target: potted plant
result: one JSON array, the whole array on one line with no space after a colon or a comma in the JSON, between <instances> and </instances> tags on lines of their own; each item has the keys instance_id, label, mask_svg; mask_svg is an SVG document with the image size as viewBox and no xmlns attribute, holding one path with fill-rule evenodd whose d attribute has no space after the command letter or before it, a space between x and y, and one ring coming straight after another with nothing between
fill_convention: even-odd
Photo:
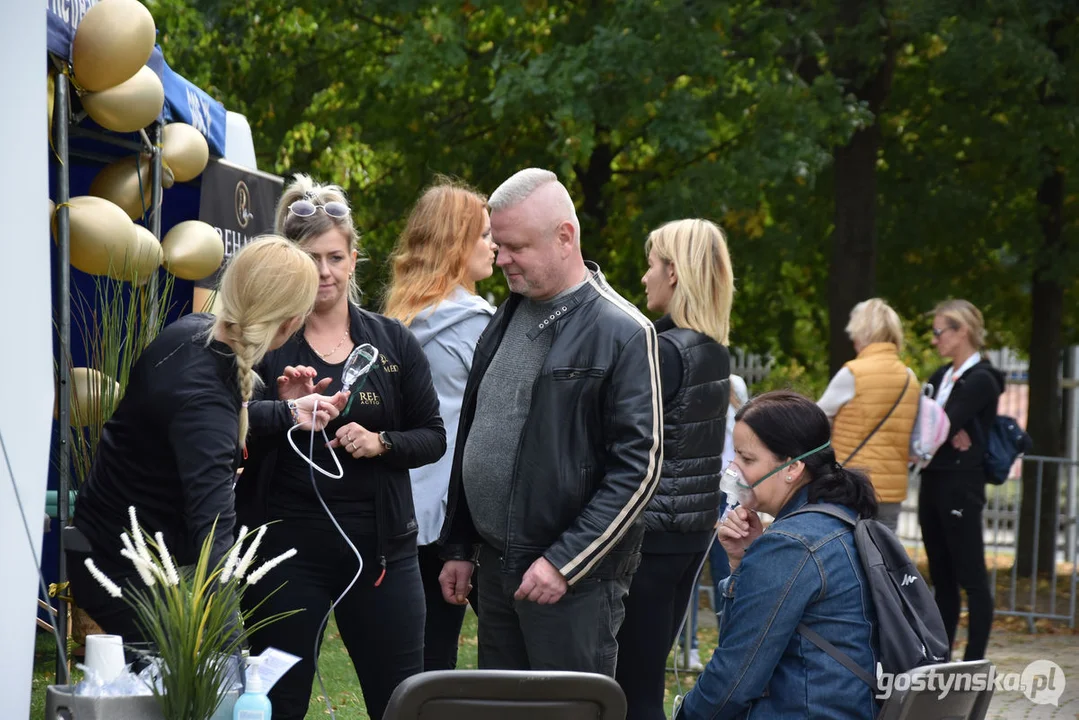
<instances>
[{"instance_id":1,"label":"potted plant","mask_svg":"<svg viewBox=\"0 0 1079 720\"><path fill-rule=\"evenodd\" d=\"M243 526L228 555L215 564L211 563L212 531L204 541L197 561L193 567L177 567L160 532L151 537L138 524L135 509L130 507L131 529L122 536L124 548L120 553L134 565L144 586L138 589L123 590L88 559L85 565L102 586L115 597L124 598L135 611L140 629L153 648L161 683L150 686L165 720L210 720L228 690L230 659L237 655L248 635L292 613L277 614L250 624L252 609L245 613L240 606L245 588L262 580L267 573L296 553L294 548L254 567L258 547L267 530L265 525L250 533Z\"/></svg>"}]
</instances>

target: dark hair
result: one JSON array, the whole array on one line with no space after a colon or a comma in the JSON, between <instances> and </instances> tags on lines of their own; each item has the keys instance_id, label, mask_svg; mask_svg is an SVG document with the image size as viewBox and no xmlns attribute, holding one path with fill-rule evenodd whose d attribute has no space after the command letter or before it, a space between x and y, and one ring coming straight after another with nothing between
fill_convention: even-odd
<instances>
[{"instance_id":1,"label":"dark hair","mask_svg":"<svg viewBox=\"0 0 1079 720\"><path fill-rule=\"evenodd\" d=\"M780 390L765 393L747 402L736 414L736 422L744 422L756 435L768 450L781 459L795 458L830 441L831 428L826 415L814 402L795 392ZM829 446L803 459L809 479L808 489L810 502L825 502L847 506L863 518L874 518L877 514L878 505L874 488L865 473L838 466L833 448Z\"/></svg>"}]
</instances>

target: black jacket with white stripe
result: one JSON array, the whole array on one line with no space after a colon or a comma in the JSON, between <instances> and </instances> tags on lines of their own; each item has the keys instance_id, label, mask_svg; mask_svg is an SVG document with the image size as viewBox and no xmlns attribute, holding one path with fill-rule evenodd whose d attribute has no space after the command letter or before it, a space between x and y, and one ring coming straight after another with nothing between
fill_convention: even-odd
<instances>
[{"instance_id":1,"label":"black jacket with white stripe","mask_svg":"<svg viewBox=\"0 0 1079 720\"><path fill-rule=\"evenodd\" d=\"M586 577L611 578L630 574L636 569L644 526L640 516L658 486L662 464L663 422L656 330L639 311L610 288L597 267L591 265L589 281L557 305L551 316L531 333L554 332L550 350L533 388L530 411L519 441L507 511L507 541L500 551L503 572L520 575L541 555L551 562L571 585ZM468 559L480 539L472 522L461 476L462 455L476 410L478 387L504 335L508 322L523 296L513 294L500 308L479 339L463 400L455 454L451 472L446 521L440 538L445 559Z\"/></svg>"}]
</instances>

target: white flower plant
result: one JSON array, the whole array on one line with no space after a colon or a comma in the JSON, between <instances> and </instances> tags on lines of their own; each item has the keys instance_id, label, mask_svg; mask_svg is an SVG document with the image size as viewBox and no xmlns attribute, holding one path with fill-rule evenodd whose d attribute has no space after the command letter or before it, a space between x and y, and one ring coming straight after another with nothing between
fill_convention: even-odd
<instances>
[{"instance_id":1,"label":"white flower plant","mask_svg":"<svg viewBox=\"0 0 1079 720\"><path fill-rule=\"evenodd\" d=\"M258 547L267 530L266 524L250 534L245 526L241 527L235 543L225 558L211 568L212 531L203 542L198 560L193 567L177 568L160 531L152 537L138 525L135 507L129 507L131 529L120 536L124 547L120 553L133 564L145 587L125 591L87 558L85 564L91 574L111 596L125 599L136 613L138 625L160 661L160 686L154 683L151 687L166 720L206 720L212 716L222 699L230 667L228 659L237 653L248 635L292 613L280 613L249 624L254 608L243 613L240 600L247 586L254 585L276 566L295 555L297 550L291 549L265 562L251 572ZM244 551L243 545L252 535L253 539Z\"/></svg>"}]
</instances>

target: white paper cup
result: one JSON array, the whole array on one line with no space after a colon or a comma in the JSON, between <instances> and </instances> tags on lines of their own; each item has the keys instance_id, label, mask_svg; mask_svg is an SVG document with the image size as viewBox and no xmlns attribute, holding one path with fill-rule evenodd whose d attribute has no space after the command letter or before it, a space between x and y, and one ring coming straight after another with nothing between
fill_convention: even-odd
<instances>
[{"instance_id":1,"label":"white paper cup","mask_svg":"<svg viewBox=\"0 0 1079 720\"><path fill-rule=\"evenodd\" d=\"M85 637L85 665L96 674L102 682L108 683L114 680L122 673L126 666L122 638L118 635L92 634Z\"/></svg>"}]
</instances>

